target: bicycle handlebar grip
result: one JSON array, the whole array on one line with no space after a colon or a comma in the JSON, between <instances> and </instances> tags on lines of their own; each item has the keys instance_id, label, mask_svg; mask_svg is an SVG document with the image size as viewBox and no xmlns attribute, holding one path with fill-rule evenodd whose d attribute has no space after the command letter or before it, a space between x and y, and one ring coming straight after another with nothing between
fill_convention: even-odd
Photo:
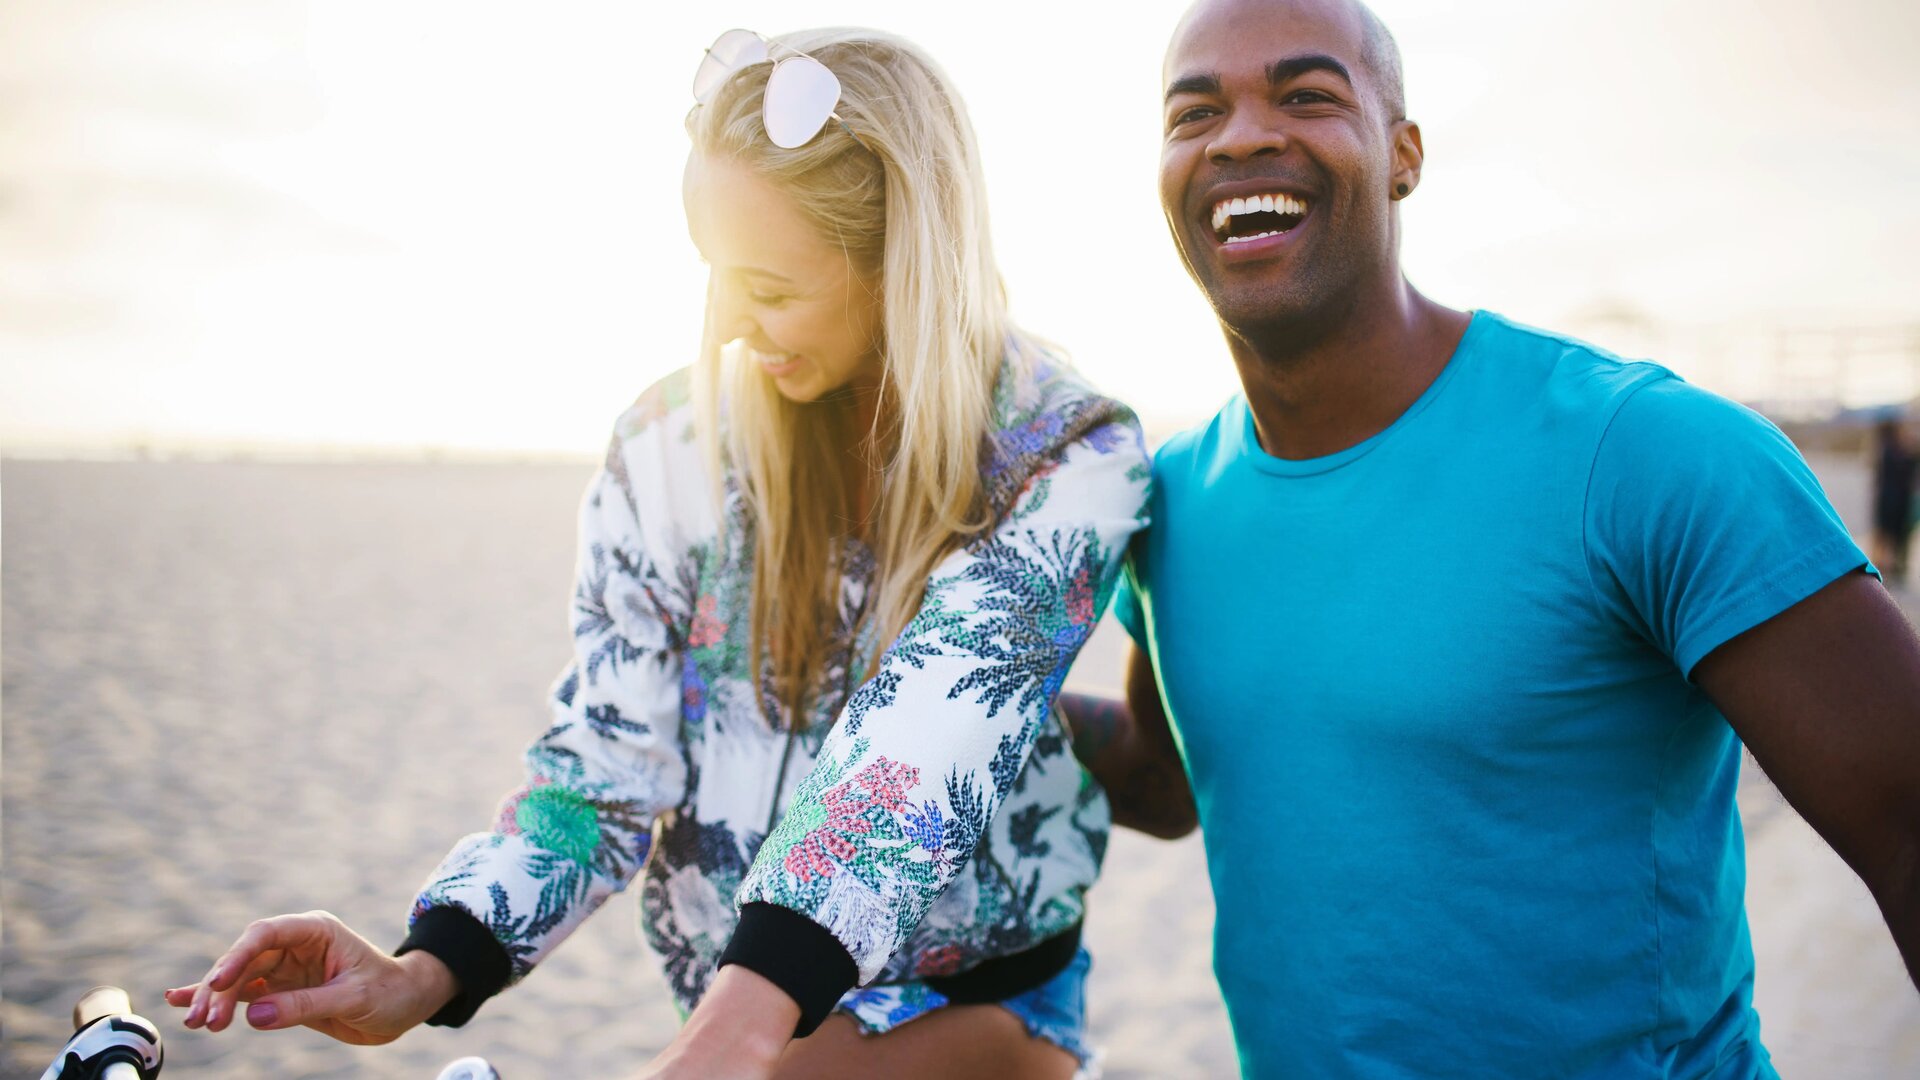
<instances>
[{"instance_id":1,"label":"bicycle handlebar grip","mask_svg":"<svg viewBox=\"0 0 1920 1080\"><path fill-rule=\"evenodd\" d=\"M122 988L106 985L101 985L88 990L76 1003L73 1010L73 1026L76 1031L103 1016L132 1014L133 1010L129 995Z\"/></svg>"},{"instance_id":2,"label":"bicycle handlebar grip","mask_svg":"<svg viewBox=\"0 0 1920 1080\"><path fill-rule=\"evenodd\" d=\"M42 1075L41 1080L157 1080L165 1054L159 1029L148 1020L132 1013L130 998L122 989L101 985L85 993L73 1008L77 1030L63 1049L59 1059Z\"/></svg>"}]
</instances>

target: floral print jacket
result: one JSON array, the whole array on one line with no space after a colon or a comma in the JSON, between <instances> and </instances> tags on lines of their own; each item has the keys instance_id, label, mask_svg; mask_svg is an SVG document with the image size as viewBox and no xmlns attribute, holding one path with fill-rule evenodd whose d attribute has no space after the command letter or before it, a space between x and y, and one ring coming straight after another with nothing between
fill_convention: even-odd
<instances>
[{"instance_id":1,"label":"floral print jacket","mask_svg":"<svg viewBox=\"0 0 1920 1080\"><path fill-rule=\"evenodd\" d=\"M964 971L986 959L1018 953L1077 925L1106 846L1109 817L1104 794L1073 756L1051 701L1108 602L1128 538L1145 523L1147 459L1137 419L1123 406L1095 394L1064 363L1036 350L1011 350L995 388L995 427L980 459L998 524L937 566L919 611L862 684L850 685L850 660L872 653L868 604L874 558L857 540L844 546L841 607L829 668L807 724L792 731L769 725L759 704L766 685L747 669L753 526L731 475L718 502L694 426L686 371L658 383L620 418L607 458L584 495L572 616L574 656L551 690L552 724L527 751L528 782L504 800L492 830L463 838L422 887L413 915L454 905L487 927L520 979L608 897L644 871L641 920L683 1010L698 1002L747 902L773 903L805 916L844 946L867 989L848 993L839 1006L879 1030L928 994L918 980Z\"/></svg>"}]
</instances>

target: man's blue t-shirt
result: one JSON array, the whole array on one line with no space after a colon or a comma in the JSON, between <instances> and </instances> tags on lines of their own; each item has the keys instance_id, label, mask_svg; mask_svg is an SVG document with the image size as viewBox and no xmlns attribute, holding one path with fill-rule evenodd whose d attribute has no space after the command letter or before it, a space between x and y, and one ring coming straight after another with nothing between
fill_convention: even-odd
<instances>
[{"instance_id":1,"label":"man's blue t-shirt","mask_svg":"<svg viewBox=\"0 0 1920 1080\"><path fill-rule=\"evenodd\" d=\"M1772 1077L1751 1001L1753 962L1743 906L1744 850L1734 797L1741 757L1733 731L1686 674L1714 648L1866 563L1793 445L1757 413L1690 386L1669 372L1480 312L1437 380L1392 426L1362 443L1324 458L1285 461L1262 451L1243 397L1156 454L1151 531L1136 543L1116 612L1151 656L1196 795L1217 906L1215 965L1248 1077Z\"/></svg>"}]
</instances>

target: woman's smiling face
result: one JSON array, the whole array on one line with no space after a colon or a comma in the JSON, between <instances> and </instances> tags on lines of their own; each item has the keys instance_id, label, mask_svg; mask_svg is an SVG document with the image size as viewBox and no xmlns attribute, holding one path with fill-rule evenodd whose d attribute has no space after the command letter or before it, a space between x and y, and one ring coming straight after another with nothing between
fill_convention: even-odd
<instances>
[{"instance_id":1,"label":"woman's smiling face","mask_svg":"<svg viewBox=\"0 0 1920 1080\"><path fill-rule=\"evenodd\" d=\"M691 238L712 271L708 300L714 331L721 342L740 340L752 351L752 359L786 398L810 402L841 388L879 386L883 373L883 311L879 278L859 271L844 250L828 242L804 217L793 198L743 165L696 152L689 158L684 176L683 195Z\"/></svg>"}]
</instances>

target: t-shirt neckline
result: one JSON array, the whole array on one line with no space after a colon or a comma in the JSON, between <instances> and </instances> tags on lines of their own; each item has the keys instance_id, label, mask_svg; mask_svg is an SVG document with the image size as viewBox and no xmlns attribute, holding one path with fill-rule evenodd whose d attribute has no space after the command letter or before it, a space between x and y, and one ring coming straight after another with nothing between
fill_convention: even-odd
<instances>
[{"instance_id":1,"label":"t-shirt neckline","mask_svg":"<svg viewBox=\"0 0 1920 1080\"><path fill-rule=\"evenodd\" d=\"M1446 364L1421 395L1384 429L1354 445L1327 455L1305 459L1283 459L1268 453L1260 444L1249 403L1244 393L1237 395L1233 403L1240 413L1238 424L1242 455L1260 471L1272 475L1291 478L1309 477L1332 472L1364 457L1412 422L1434 402L1462 365L1462 359L1474 348L1492 318L1488 312L1477 310L1470 313L1469 325Z\"/></svg>"}]
</instances>

